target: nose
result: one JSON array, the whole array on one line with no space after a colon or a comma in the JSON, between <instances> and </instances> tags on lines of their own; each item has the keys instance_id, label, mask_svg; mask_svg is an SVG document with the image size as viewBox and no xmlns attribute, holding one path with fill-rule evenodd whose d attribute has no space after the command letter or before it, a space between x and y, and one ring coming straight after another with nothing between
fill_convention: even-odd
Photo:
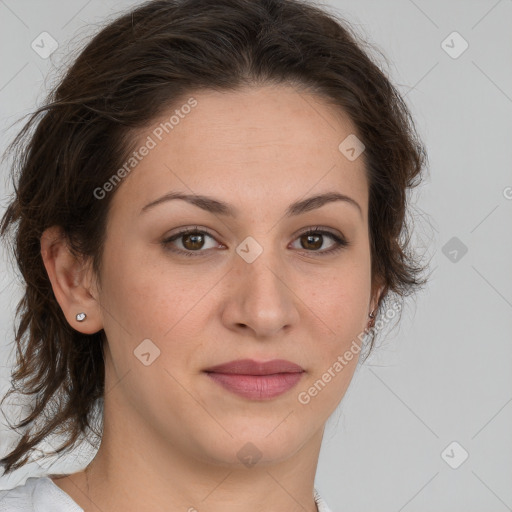
<instances>
[{"instance_id":1,"label":"nose","mask_svg":"<svg viewBox=\"0 0 512 512\"><path fill-rule=\"evenodd\" d=\"M282 261L272 255L270 251L263 251L253 262L249 263L237 255L234 262L235 268L227 275L227 297L222 313L222 321L227 328L247 333L250 330L252 337L268 339L297 324L299 317L298 304L300 300L294 291L291 275L286 269Z\"/></svg>"}]
</instances>

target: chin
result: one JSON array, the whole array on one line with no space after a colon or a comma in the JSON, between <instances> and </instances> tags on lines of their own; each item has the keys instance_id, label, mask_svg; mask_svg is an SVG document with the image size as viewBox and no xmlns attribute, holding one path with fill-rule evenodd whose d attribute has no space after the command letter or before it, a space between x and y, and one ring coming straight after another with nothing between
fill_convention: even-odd
<instances>
[{"instance_id":1,"label":"chin","mask_svg":"<svg viewBox=\"0 0 512 512\"><path fill-rule=\"evenodd\" d=\"M287 460L300 450L309 439L308 430L304 424L292 419L294 412L285 420L286 414L282 414L277 418L262 420L247 418L242 418L236 422L224 422L219 418L220 422L233 438L222 429L211 429L210 432L219 434L213 438L201 439L202 450L199 456L206 462L225 467L231 467L235 466L251 468L256 465L261 466L269 466Z\"/></svg>"}]
</instances>

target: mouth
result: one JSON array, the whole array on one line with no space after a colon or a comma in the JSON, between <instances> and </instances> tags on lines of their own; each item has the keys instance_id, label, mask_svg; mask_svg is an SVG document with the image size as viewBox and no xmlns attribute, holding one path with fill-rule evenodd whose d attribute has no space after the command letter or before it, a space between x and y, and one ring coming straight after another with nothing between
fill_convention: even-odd
<instances>
[{"instance_id":1,"label":"mouth","mask_svg":"<svg viewBox=\"0 0 512 512\"><path fill-rule=\"evenodd\" d=\"M305 372L303 368L296 364L285 360L274 360L266 362L260 362L248 359L233 361L212 367L204 371L208 377L225 389L242 397L254 400L266 400L274 398L288 391L298 384Z\"/></svg>"}]
</instances>

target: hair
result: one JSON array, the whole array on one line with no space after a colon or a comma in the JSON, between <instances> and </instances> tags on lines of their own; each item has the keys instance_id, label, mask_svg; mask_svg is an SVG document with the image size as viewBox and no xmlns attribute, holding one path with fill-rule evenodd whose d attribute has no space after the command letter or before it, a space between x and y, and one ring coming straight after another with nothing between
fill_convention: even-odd
<instances>
[{"instance_id":1,"label":"hair","mask_svg":"<svg viewBox=\"0 0 512 512\"><path fill-rule=\"evenodd\" d=\"M385 287L379 298L377 312L386 307L393 296L401 299L420 289L427 281L420 275L425 269L410 248L410 230L407 217L408 190L418 185L428 157L404 100L366 50L371 47L329 9L299 0L159 0L147 2L109 23L89 41L41 107L34 111L8 149L14 153L11 171L15 191L0 223L0 235L7 238L23 279L24 295L17 305L15 334L17 359L8 396L16 390L33 398L28 416L11 428L25 430L13 450L0 460L6 474L27 463L31 451L49 435L62 432L68 437L57 453L73 446L88 429L95 430L91 420L94 408L104 395L104 330L88 335L71 328L57 302L41 256L40 238L46 228L59 225L75 258L90 259L100 286L107 214L115 191L98 200L94 192L122 166L133 149L135 134L190 94L203 90L234 91L246 86L289 85L318 96L350 117L365 148L363 154L369 189L369 229L372 281Z\"/></svg>"}]
</instances>

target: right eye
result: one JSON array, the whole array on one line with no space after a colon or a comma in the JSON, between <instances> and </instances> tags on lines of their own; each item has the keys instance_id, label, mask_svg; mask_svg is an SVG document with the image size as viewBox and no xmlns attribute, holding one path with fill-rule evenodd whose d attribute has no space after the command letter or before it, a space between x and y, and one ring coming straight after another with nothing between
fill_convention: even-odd
<instances>
[{"instance_id":1,"label":"right eye","mask_svg":"<svg viewBox=\"0 0 512 512\"><path fill-rule=\"evenodd\" d=\"M163 240L161 243L166 250L186 256L198 256L205 252L201 250L204 246L204 240L206 236L215 240L213 236L206 231L200 230L197 226L194 228L188 228L177 233ZM183 248L176 248L172 246L178 239L182 239L180 242Z\"/></svg>"}]
</instances>

